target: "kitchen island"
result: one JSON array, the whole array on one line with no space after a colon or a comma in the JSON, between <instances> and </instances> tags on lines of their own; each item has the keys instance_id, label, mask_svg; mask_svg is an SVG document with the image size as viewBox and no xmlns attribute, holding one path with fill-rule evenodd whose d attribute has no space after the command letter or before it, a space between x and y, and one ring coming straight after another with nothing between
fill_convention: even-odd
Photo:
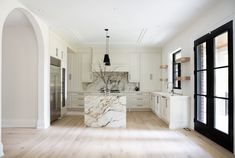
<instances>
[{"instance_id":1,"label":"kitchen island","mask_svg":"<svg viewBox=\"0 0 235 158\"><path fill-rule=\"evenodd\" d=\"M89 127L102 127L100 128L108 127L121 128L125 128L126 126L126 96L120 95L115 95L109 94L111 95L97 95L85 96L84 105L84 121L86 126Z\"/></svg>"}]
</instances>

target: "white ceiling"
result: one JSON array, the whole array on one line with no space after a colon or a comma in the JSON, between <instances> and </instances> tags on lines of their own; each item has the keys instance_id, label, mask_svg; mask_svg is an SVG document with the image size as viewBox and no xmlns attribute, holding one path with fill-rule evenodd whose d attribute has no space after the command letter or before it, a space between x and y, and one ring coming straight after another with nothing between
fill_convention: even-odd
<instances>
[{"instance_id":1,"label":"white ceiling","mask_svg":"<svg viewBox=\"0 0 235 158\"><path fill-rule=\"evenodd\" d=\"M113 45L138 45L156 47L160 47L168 40L181 31L209 8L219 2L219 0L39 0L19 0L35 13L45 20L55 32L61 35L70 42L77 45L97 45L105 43L105 33L104 28L108 28L110 29L109 33L111 37L110 42Z\"/></svg>"}]
</instances>

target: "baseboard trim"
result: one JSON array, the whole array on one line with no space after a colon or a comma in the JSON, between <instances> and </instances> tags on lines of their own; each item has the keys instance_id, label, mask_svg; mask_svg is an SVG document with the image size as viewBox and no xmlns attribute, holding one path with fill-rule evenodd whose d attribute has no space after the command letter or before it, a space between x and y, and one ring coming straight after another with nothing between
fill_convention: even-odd
<instances>
[{"instance_id":1,"label":"baseboard trim","mask_svg":"<svg viewBox=\"0 0 235 158\"><path fill-rule=\"evenodd\" d=\"M0 157L3 157L4 155L3 149L3 145L1 141L0 144Z\"/></svg>"},{"instance_id":2,"label":"baseboard trim","mask_svg":"<svg viewBox=\"0 0 235 158\"><path fill-rule=\"evenodd\" d=\"M34 128L38 125L36 124L37 122L36 120L24 119L4 119L6 120L2 120L2 126L3 128L16 127L30 127Z\"/></svg>"}]
</instances>

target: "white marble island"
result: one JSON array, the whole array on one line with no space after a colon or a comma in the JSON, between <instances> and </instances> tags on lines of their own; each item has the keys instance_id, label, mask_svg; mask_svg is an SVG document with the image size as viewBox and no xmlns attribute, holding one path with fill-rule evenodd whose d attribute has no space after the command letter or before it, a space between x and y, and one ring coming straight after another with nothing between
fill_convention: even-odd
<instances>
[{"instance_id":1,"label":"white marble island","mask_svg":"<svg viewBox=\"0 0 235 158\"><path fill-rule=\"evenodd\" d=\"M85 125L88 127L102 127L100 128L108 127L121 128L125 128L126 126L126 96L114 95L110 94L112 95L99 95L93 96L95 95L89 96L85 96L84 107L85 112L84 117Z\"/></svg>"}]
</instances>

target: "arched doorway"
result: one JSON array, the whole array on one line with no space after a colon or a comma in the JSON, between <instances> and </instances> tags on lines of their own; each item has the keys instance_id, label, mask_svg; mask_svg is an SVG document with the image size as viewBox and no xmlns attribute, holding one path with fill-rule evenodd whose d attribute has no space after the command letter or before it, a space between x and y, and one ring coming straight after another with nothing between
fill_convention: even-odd
<instances>
[{"instance_id":1,"label":"arched doorway","mask_svg":"<svg viewBox=\"0 0 235 158\"><path fill-rule=\"evenodd\" d=\"M3 28L2 47L2 127L37 127L38 115L38 52L39 48L35 31L30 21L29 20L20 9L15 9L8 15Z\"/></svg>"}]
</instances>

